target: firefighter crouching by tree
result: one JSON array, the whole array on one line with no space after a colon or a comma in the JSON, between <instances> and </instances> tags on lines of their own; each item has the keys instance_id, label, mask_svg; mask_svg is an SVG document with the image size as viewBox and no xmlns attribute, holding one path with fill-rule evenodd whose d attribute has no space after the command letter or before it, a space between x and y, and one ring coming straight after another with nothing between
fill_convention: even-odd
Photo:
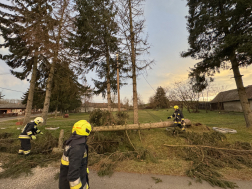
<instances>
[{"instance_id":1,"label":"firefighter crouching by tree","mask_svg":"<svg viewBox=\"0 0 252 189\"><path fill-rule=\"evenodd\" d=\"M37 124L38 125L44 121L42 117L38 117L34 119L35 120L26 124L26 125L21 132L21 135L20 133L19 138L21 142L21 147L18 152L18 154L22 155L22 154L26 155L30 154L31 148L31 141L29 140L35 140L36 138L36 134L44 134L37 128Z\"/></svg>"},{"instance_id":2,"label":"firefighter crouching by tree","mask_svg":"<svg viewBox=\"0 0 252 189\"><path fill-rule=\"evenodd\" d=\"M174 119L174 124L175 128L177 125L180 129L181 128L182 131L185 131L184 125L185 121L184 123L184 118L183 114L177 105L175 105L174 108L175 111L172 116L167 117L167 119L175 118Z\"/></svg>"},{"instance_id":3,"label":"firefighter crouching by tree","mask_svg":"<svg viewBox=\"0 0 252 189\"><path fill-rule=\"evenodd\" d=\"M88 177L89 171L87 167L88 161L88 147L86 143L87 141L87 137L91 132L92 128L90 124L85 120L80 120L73 125L71 137L65 142L65 146L62 158L61 157L61 162L59 180L59 189L88 189L89 187L89 181Z\"/></svg>"}]
</instances>

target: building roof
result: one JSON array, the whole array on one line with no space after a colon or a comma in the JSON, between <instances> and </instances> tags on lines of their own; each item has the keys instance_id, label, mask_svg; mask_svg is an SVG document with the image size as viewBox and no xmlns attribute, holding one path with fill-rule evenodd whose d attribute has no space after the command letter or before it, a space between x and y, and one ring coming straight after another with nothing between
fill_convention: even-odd
<instances>
[{"instance_id":1,"label":"building roof","mask_svg":"<svg viewBox=\"0 0 252 189\"><path fill-rule=\"evenodd\" d=\"M20 104L0 104L0 109L26 109L26 105Z\"/></svg>"},{"instance_id":2,"label":"building roof","mask_svg":"<svg viewBox=\"0 0 252 189\"><path fill-rule=\"evenodd\" d=\"M224 91L219 93L211 102L210 100L210 103L227 102L233 101L237 101L241 100L239 98L238 91L237 89L233 89L233 90ZM246 87L245 88L248 99L252 99L252 85L250 85Z\"/></svg>"}]
</instances>

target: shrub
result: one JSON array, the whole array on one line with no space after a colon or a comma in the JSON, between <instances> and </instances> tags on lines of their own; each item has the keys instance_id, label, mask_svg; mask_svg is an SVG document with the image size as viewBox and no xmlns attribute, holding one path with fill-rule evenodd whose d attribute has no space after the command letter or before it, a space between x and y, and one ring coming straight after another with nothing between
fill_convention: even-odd
<instances>
[{"instance_id":1,"label":"shrub","mask_svg":"<svg viewBox=\"0 0 252 189\"><path fill-rule=\"evenodd\" d=\"M117 123L116 121L117 125L125 125L126 124L128 119L129 119L129 116L127 112L118 112L116 113L117 119Z\"/></svg>"},{"instance_id":2,"label":"shrub","mask_svg":"<svg viewBox=\"0 0 252 189\"><path fill-rule=\"evenodd\" d=\"M113 116L110 111L104 110L97 109L93 110L90 114L89 121L92 125L97 126L103 126L116 124L116 122Z\"/></svg>"}]
</instances>

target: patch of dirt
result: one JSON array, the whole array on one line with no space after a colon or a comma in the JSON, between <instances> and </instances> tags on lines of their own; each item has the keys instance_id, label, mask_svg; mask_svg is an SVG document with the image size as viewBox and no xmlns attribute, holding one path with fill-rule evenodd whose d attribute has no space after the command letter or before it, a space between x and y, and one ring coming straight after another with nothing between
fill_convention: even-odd
<instances>
[{"instance_id":1,"label":"patch of dirt","mask_svg":"<svg viewBox=\"0 0 252 189\"><path fill-rule=\"evenodd\" d=\"M199 123L195 123L194 126L201 126L203 124Z\"/></svg>"}]
</instances>

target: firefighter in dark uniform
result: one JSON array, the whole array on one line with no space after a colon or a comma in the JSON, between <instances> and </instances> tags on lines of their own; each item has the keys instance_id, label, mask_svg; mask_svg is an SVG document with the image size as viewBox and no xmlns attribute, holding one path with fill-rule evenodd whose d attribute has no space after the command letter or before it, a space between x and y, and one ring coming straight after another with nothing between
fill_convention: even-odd
<instances>
[{"instance_id":1,"label":"firefighter in dark uniform","mask_svg":"<svg viewBox=\"0 0 252 189\"><path fill-rule=\"evenodd\" d=\"M89 187L89 182L88 175L89 171L87 167L88 161L88 147L86 143L87 139L92 129L91 125L85 120L81 120L77 122L73 126L72 130L72 134L71 136L65 143L64 151L61 160L60 172L59 181L59 189L88 189Z\"/></svg>"},{"instance_id":2,"label":"firefighter in dark uniform","mask_svg":"<svg viewBox=\"0 0 252 189\"><path fill-rule=\"evenodd\" d=\"M22 155L22 154L26 155L30 154L31 148L31 141L29 140L35 140L36 138L36 134L43 134L37 127L38 124L43 123L43 121L44 121L42 117L38 117L34 119L35 120L31 122L26 124L26 125L21 132L21 135L20 133L19 138L21 142L21 147L18 152L18 154Z\"/></svg>"},{"instance_id":3,"label":"firefighter in dark uniform","mask_svg":"<svg viewBox=\"0 0 252 189\"><path fill-rule=\"evenodd\" d=\"M182 131L185 131L184 125L185 121L184 123L184 118L183 114L177 105L175 105L174 108L175 111L172 116L167 117L167 119L175 118L174 119L174 127L178 126Z\"/></svg>"}]
</instances>

